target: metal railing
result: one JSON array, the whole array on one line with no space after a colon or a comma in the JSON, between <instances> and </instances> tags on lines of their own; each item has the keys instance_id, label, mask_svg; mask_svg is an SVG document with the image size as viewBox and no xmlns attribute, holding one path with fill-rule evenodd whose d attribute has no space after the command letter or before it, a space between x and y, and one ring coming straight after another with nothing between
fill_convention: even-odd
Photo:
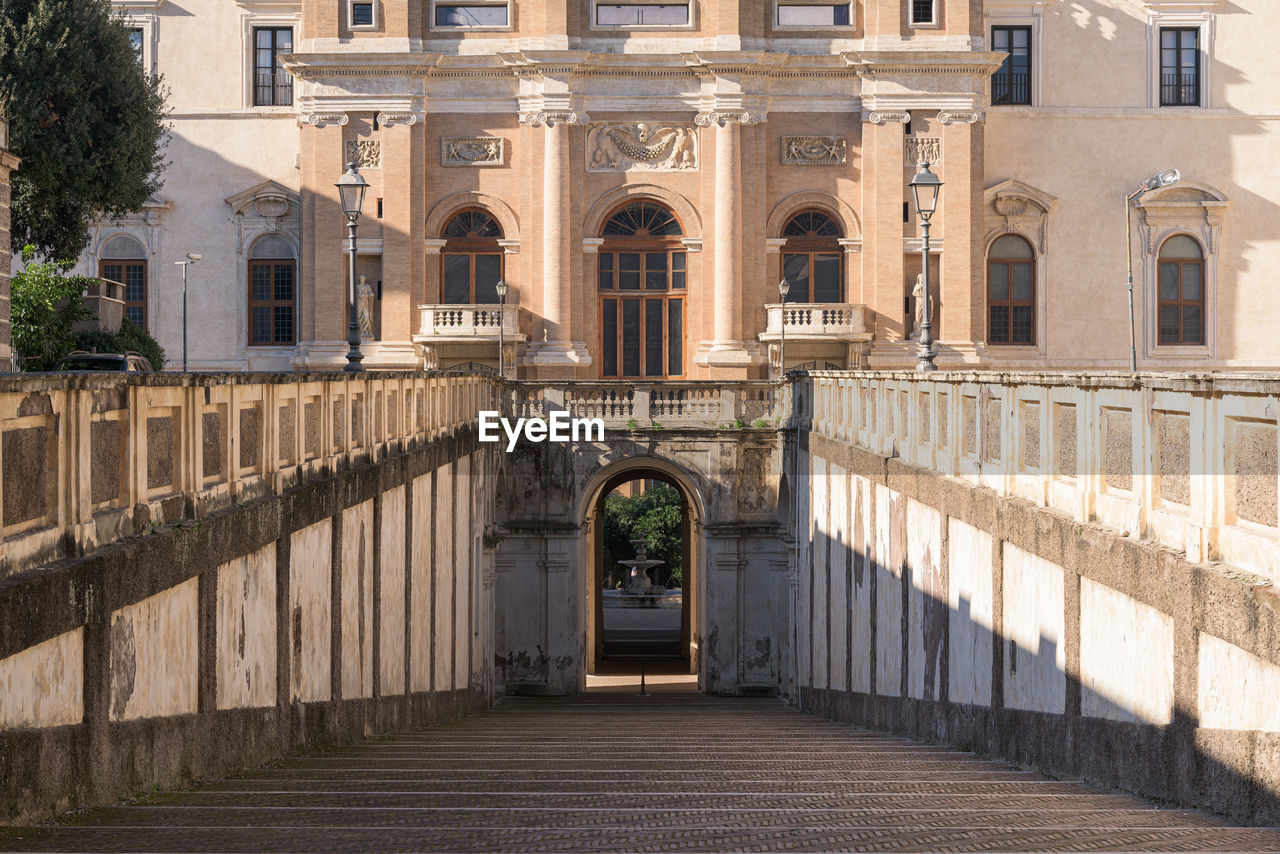
<instances>
[{"instance_id":1,"label":"metal railing","mask_svg":"<svg viewBox=\"0 0 1280 854\"><path fill-rule=\"evenodd\" d=\"M1027 105L1031 104L1030 89L1030 75L1026 73L1016 73L1005 71L998 71L992 78L992 105Z\"/></svg>"}]
</instances>

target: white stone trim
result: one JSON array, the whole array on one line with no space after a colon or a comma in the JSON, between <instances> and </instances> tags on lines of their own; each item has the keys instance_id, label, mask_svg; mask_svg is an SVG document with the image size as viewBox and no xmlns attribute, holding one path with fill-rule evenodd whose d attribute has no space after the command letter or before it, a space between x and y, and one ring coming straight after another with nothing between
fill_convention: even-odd
<instances>
[{"instance_id":1,"label":"white stone trim","mask_svg":"<svg viewBox=\"0 0 1280 854\"><path fill-rule=\"evenodd\" d=\"M346 5L347 23L348 29L354 32L373 31L380 29L380 19L379 0L347 0ZM357 2L363 3L367 2L372 8L372 23L365 25L356 25L353 23L354 19L353 8Z\"/></svg>"},{"instance_id":2,"label":"white stone trim","mask_svg":"<svg viewBox=\"0 0 1280 854\"><path fill-rule=\"evenodd\" d=\"M298 49L301 26L301 11L290 14L277 13L272 14L250 11L246 11L241 14L241 37L242 107L246 109L285 113L296 113L299 102L299 81L295 77L293 92L293 105L254 105L254 29L260 27L289 27L292 31L292 42L294 50Z\"/></svg>"},{"instance_id":3,"label":"white stone trim","mask_svg":"<svg viewBox=\"0 0 1280 854\"><path fill-rule=\"evenodd\" d=\"M507 0L432 0L428 5L428 30L432 32L507 32L515 30L514 20L515 4ZM497 26L477 26L439 25L435 24L436 8L441 5L446 6L466 5L471 6L500 6L505 8L507 12L507 24Z\"/></svg>"},{"instance_id":4,"label":"white stone trim","mask_svg":"<svg viewBox=\"0 0 1280 854\"><path fill-rule=\"evenodd\" d=\"M157 15L135 11L138 7L118 3L113 3L113 8L122 12L125 25L131 29L137 28L142 30L142 64L144 69L153 76L157 73L157 48L158 44L157 31ZM152 6L145 6L141 8L158 8L159 2Z\"/></svg>"},{"instance_id":5,"label":"white stone trim","mask_svg":"<svg viewBox=\"0 0 1280 854\"><path fill-rule=\"evenodd\" d=\"M596 0L591 0L589 12L590 16L588 30L597 33L647 31L692 31L697 29L697 2L693 0L617 0L601 3ZM597 5L653 5L655 4L672 5L684 5L688 7L687 24L646 24L624 25L601 25L597 23Z\"/></svg>"}]
</instances>

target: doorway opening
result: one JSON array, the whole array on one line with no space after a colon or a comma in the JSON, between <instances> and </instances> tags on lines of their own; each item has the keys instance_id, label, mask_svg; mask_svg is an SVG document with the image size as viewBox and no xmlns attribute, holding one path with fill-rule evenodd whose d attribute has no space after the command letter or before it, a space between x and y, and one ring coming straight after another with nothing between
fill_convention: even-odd
<instances>
[{"instance_id":1,"label":"doorway opening","mask_svg":"<svg viewBox=\"0 0 1280 854\"><path fill-rule=\"evenodd\" d=\"M587 688L592 690L638 686L642 670L649 690L696 689L698 664L697 639L697 509L686 487L674 476L659 469L637 468L614 474L601 484L588 519L586 590L588 606L587 647Z\"/></svg>"}]
</instances>

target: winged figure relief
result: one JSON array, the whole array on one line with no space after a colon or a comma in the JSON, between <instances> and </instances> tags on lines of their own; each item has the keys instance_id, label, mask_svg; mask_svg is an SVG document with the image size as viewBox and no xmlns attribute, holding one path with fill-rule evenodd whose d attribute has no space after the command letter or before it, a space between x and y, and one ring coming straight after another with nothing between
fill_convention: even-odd
<instances>
[{"instance_id":1,"label":"winged figure relief","mask_svg":"<svg viewBox=\"0 0 1280 854\"><path fill-rule=\"evenodd\" d=\"M498 140L470 139L450 141L447 159L460 161L481 162L496 160L499 155Z\"/></svg>"}]
</instances>

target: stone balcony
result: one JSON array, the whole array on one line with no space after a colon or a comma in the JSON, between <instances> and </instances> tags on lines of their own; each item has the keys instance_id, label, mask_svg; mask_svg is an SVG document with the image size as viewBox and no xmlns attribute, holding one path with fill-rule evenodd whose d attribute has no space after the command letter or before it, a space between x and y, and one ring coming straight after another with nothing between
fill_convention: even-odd
<instances>
[{"instance_id":1,"label":"stone balcony","mask_svg":"<svg viewBox=\"0 0 1280 854\"><path fill-rule=\"evenodd\" d=\"M787 345L788 365L794 367L798 362L834 358L846 360L842 367L858 368L873 338L874 314L870 307L860 304L834 303L788 303L766 305L767 327L758 338L769 345L770 364L777 368L784 327Z\"/></svg>"},{"instance_id":2,"label":"stone balcony","mask_svg":"<svg viewBox=\"0 0 1280 854\"><path fill-rule=\"evenodd\" d=\"M501 337L506 351L506 367L514 368L517 345L525 341L527 337L519 331L519 307L515 305L428 304L419 306L420 317L419 330L411 339L422 347L426 369L449 368L448 362L462 362L497 363L497 346Z\"/></svg>"}]
</instances>

